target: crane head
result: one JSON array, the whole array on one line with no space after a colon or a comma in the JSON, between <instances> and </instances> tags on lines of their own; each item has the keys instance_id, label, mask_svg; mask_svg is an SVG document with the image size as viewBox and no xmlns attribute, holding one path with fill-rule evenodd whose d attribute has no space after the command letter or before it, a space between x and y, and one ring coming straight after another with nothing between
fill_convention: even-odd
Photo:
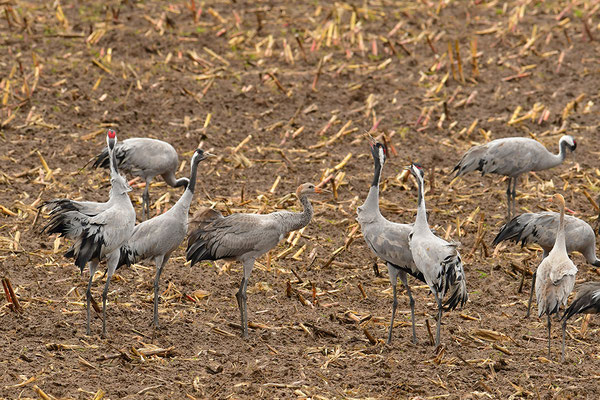
<instances>
[{"instance_id":1,"label":"crane head","mask_svg":"<svg viewBox=\"0 0 600 400\"><path fill-rule=\"evenodd\" d=\"M320 187L318 187L311 183L304 183L298 187L296 191L296 195L299 197L304 195L317 194L332 193L328 190Z\"/></svg>"},{"instance_id":2,"label":"crane head","mask_svg":"<svg viewBox=\"0 0 600 400\"><path fill-rule=\"evenodd\" d=\"M209 152L205 151L201 149L196 149L192 157L192 164L199 163L199 162L204 160L209 157L214 157L215 155Z\"/></svg>"},{"instance_id":3,"label":"crane head","mask_svg":"<svg viewBox=\"0 0 600 400\"><path fill-rule=\"evenodd\" d=\"M117 141L116 134L116 132L112 129L108 129L107 132L107 143L111 150L115 148L114 147Z\"/></svg>"},{"instance_id":4,"label":"crane head","mask_svg":"<svg viewBox=\"0 0 600 400\"><path fill-rule=\"evenodd\" d=\"M418 164L414 163L407 167L407 168L411 173L416 178L423 180L424 178L424 172L422 166Z\"/></svg>"},{"instance_id":5,"label":"crane head","mask_svg":"<svg viewBox=\"0 0 600 400\"><path fill-rule=\"evenodd\" d=\"M385 145L375 140L370 134L366 134L367 139L371 148L372 155L375 160L379 160L379 162L382 166L385 162L387 153L387 149Z\"/></svg>"},{"instance_id":6,"label":"crane head","mask_svg":"<svg viewBox=\"0 0 600 400\"><path fill-rule=\"evenodd\" d=\"M574 152L577 146L577 144L573 136L569 135L565 135L560 138L559 144L562 150L563 146L572 152Z\"/></svg>"},{"instance_id":7,"label":"crane head","mask_svg":"<svg viewBox=\"0 0 600 400\"><path fill-rule=\"evenodd\" d=\"M565 202L564 198L561 194L557 193L550 198L550 202L551 201L555 203L560 207L558 208L564 208L565 206Z\"/></svg>"}]
</instances>

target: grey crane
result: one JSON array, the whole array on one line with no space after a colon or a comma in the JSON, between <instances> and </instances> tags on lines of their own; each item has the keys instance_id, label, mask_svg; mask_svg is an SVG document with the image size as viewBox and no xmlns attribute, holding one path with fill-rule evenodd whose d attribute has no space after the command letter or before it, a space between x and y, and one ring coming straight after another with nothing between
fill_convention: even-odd
<instances>
[{"instance_id":1,"label":"grey crane","mask_svg":"<svg viewBox=\"0 0 600 400\"><path fill-rule=\"evenodd\" d=\"M131 175L141 177L145 182L144 192L142 197L143 201L143 219L148 219L150 214L149 195L149 186L154 177L160 175L169 186L176 187L186 186L189 182L188 178L182 178L176 179L175 174L179 164L178 156L176 151L173 146L166 142L160 140L148 138L130 138L115 146L115 156L118 164L118 168ZM97 155L93 164L93 168L102 167L107 168L109 165L109 156L108 149L104 148L101 153Z\"/></svg>"},{"instance_id":2,"label":"grey crane","mask_svg":"<svg viewBox=\"0 0 600 400\"><path fill-rule=\"evenodd\" d=\"M558 313L561 305L567 305L568 295L572 292L575 282L575 276L577 272L577 268L570 259L567 252L565 234L565 220L564 215L565 201L561 194L554 194L553 201L557 203L560 209L560 215L555 243L547 257L543 259L536 271L535 292L538 305L538 317L547 314L548 344L548 357L551 358L550 346L551 338L551 314ZM564 341L563 343L563 355L564 353Z\"/></svg>"},{"instance_id":3,"label":"grey crane","mask_svg":"<svg viewBox=\"0 0 600 400\"><path fill-rule=\"evenodd\" d=\"M562 163L566 156L567 150L573 152L576 148L576 143L573 137L569 135L563 135L559 141L559 154L550 153L540 142L530 138L514 137L497 139L485 144L471 147L463 156L453 169L455 176L460 176L472 171L481 171L482 176L488 173L494 173L508 177L507 197L508 219L515 213L515 203L517 179L521 174L531 171L539 171L554 167Z\"/></svg>"},{"instance_id":4,"label":"grey crane","mask_svg":"<svg viewBox=\"0 0 600 400\"><path fill-rule=\"evenodd\" d=\"M436 346L440 345L440 333L442 314L443 309L453 310L460 304L461 308L468 299L466 284L466 277L456 243L450 243L440 238L433 233L428 225L424 195L424 173L422 168L415 164L411 164L409 170L416 180L418 185L418 204L416 220L409 238L409 244L414 262L417 268L423 275L427 284L434 296L438 307L438 313L436 335ZM442 300L448 292L450 296L442 306Z\"/></svg>"},{"instance_id":5,"label":"grey crane","mask_svg":"<svg viewBox=\"0 0 600 400\"><path fill-rule=\"evenodd\" d=\"M243 266L243 277L236 296L241 316L242 337L248 338L247 305L247 284L256 259L277 245L289 232L300 229L308 225L313 215L313 208L308 198L309 194L329 192L327 190L318 188L311 183L304 183L297 188L296 193L303 207L303 212L280 211L264 215L239 213L224 217L217 211L206 211L193 217L198 226L193 228L188 238L187 259L191 261L192 265L203 260L236 260L241 262Z\"/></svg>"},{"instance_id":6,"label":"grey crane","mask_svg":"<svg viewBox=\"0 0 600 400\"><path fill-rule=\"evenodd\" d=\"M154 259L156 270L154 285L154 313L153 320L155 327L159 327L158 316L159 281L163 270L172 252L178 248L185 238L188 227L188 215L195 189L198 163L213 155L198 148L192 156L189 183L180 199L166 212L137 225L127 243L121 247L121 254L119 262L119 266L127 264L128 265L147 259Z\"/></svg>"},{"instance_id":7,"label":"grey crane","mask_svg":"<svg viewBox=\"0 0 600 400\"><path fill-rule=\"evenodd\" d=\"M84 202L79 202L67 199L57 199L49 201L44 204L50 211L50 222L41 230L49 234L58 233L62 236L73 240L73 244L64 256L75 259L75 265L79 267L82 274L85 267L89 262L90 276L86 292L87 308L87 328L86 333L90 335L90 312L91 288L93 277L101 260L106 258L107 266L107 275L106 282L102 296L103 308L102 335L106 334L106 304L110 280L118 264L120 253L119 249L131 235L135 224L135 212L128 194L131 189L124 177L119 174L114 151L117 143L115 130L109 129L107 133L107 144L109 155L111 183L111 188L108 202L104 203Z\"/></svg>"},{"instance_id":8,"label":"grey crane","mask_svg":"<svg viewBox=\"0 0 600 400\"><path fill-rule=\"evenodd\" d=\"M360 225L365 241L374 254L386 262L393 291L392 315L388 335L387 344L391 343L393 326L398 303L397 298L397 281L399 277L406 288L410 303L412 324L412 339L413 343L417 342L415 326L414 301L407 279L407 273L425 283L425 277L417 268L413 260L408 241L409 234L412 230L412 224L404 224L391 222L382 216L379 206L379 185L380 177L386 158L386 149L382 144L376 141L369 135L367 137L370 143L371 151L374 161L374 177L365 202L357 208L357 220Z\"/></svg>"},{"instance_id":9,"label":"grey crane","mask_svg":"<svg viewBox=\"0 0 600 400\"><path fill-rule=\"evenodd\" d=\"M529 243L537 243L543 250L543 259L547 256L553 247L556 239L556 234L561 214L554 212L523 213L502 226L493 243L493 247L505 240L511 240L517 243L521 242L522 246ZM594 230L587 222L575 217L565 215L565 235L567 254L577 250L585 257L588 263L596 267L600 267L600 261L596 256L596 239ZM534 272L532 278L532 282L527 309L526 317L529 317L533 295L536 273Z\"/></svg>"},{"instance_id":10,"label":"grey crane","mask_svg":"<svg viewBox=\"0 0 600 400\"><path fill-rule=\"evenodd\" d=\"M600 282L587 282L578 286L577 296L566 310L562 317L562 361L564 361L564 347L566 326L568 319L577 314L582 313L589 314L596 313L600 313Z\"/></svg>"}]
</instances>

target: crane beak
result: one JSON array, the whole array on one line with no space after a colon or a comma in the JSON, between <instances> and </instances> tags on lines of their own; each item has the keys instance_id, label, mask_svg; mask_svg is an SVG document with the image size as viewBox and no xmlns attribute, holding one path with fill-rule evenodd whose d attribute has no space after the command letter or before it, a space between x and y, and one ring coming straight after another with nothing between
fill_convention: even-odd
<instances>
[{"instance_id":1,"label":"crane beak","mask_svg":"<svg viewBox=\"0 0 600 400\"><path fill-rule=\"evenodd\" d=\"M331 193L331 191L327 189L316 187L315 188L315 193L320 194L324 194Z\"/></svg>"},{"instance_id":2,"label":"crane beak","mask_svg":"<svg viewBox=\"0 0 600 400\"><path fill-rule=\"evenodd\" d=\"M373 147L378 142L368 133L365 134L365 135L368 141L370 146Z\"/></svg>"}]
</instances>

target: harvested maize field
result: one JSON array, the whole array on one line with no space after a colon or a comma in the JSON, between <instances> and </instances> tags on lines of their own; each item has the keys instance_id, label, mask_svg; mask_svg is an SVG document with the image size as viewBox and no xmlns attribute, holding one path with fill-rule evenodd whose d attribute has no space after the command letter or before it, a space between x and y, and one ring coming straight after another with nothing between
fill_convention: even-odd
<instances>
[{"instance_id":1,"label":"harvested maize field","mask_svg":"<svg viewBox=\"0 0 600 400\"><path fill-rule=\"evenodd\" d=\"M600 187L600 2L589 0L393 1L389 0L325 1L184 0L52 1L0 0L0 273L4 290L0 295L0 397L55 399L185 398L250 399L372 399L600 398L600 319L576 314L567 324L565 362L561 362L561 323L553 315L549 358L546 317L538 318L535 302L530 318L525 317L532 274L542 260L542 250L536 244L491 243L506 220L506 176L473 172L454 179L453 168L469 148L498 138L519 136L535 139L556 155L561 135L573 135L578 148L557 167L521 174L517 187L516 214L559 209L547 199L560 192L569 210L596 230ZM241 338L237 293L243 270L241 263L224 260L186 263L186 241L173 253L160 279L159 328L152 327L155 266L152 259L118 269L109 284L105 338L101 334L105 261L93 277L91 334L86 336L86 289L90 273L64 256L72 241L41 232L50 219L43 203L54 198L107 202L111 183L107 169L91 167L94 157L104 149L108 128L116 130L119 142L135 137L153 137L171 143L180 155L176 177L189 176L191 157L197 147L216 155L200 163L190 216L203 207L212 207L224 214L303 210L294 191L307 181L332 192L310 197L315 215L305 228L285 236L276 247L257 259L248 284L248 339ZM470 300L461 308L443 313L440 347L433 346L438 306L426 283L408 276L414 298L417 343L413 345L409 300L405 288L398 282L398 308L391 344L386 344L393 298L386 264L368 248L355 217L373 182L373 159L367 133L386 146L387 160L380 179L380 210L392 222L413 223L417 212L417 183L405 167L414 162L423 166L429 225L439 237L459 243ZM157 178L150 185L150 213L153 217L172 207L184 191ZM581 282L600 280L599 272L578 252L570 254L578 269L572 300ZM131 180L131 201L141 223L143 179Z\"/></svg>"}]
</instances>

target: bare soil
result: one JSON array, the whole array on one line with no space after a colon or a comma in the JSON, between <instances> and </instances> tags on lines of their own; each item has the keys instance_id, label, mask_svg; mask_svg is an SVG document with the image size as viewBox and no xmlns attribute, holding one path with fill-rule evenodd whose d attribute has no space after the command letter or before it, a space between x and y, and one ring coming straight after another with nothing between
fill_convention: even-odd
<instances>
[{"instance_id":1,"label":"bare soil","mask_svg":"<svg viewBox=\"0 0 600 400\"><path fill-rule=\"evenodd\" d=\"M0 396L7 398L412 398L600 398L598 319L573 318L568 327L566 363L560 363L560 324L552 327L552 360L548 360L545 319L524 318L530 277L522 281L522 270L532 272L542 258L540 248L490 244L506 217L504 178L470 175L453 181L450 170L469 146L505 136L535 137L555 153L560 135L574 134L579 146L560 167L523 177L518 184L518 212L548 210L547 198L558 191L579 217L595 225L597 212L589 200L598 196L600 54L597 3L592 1L508 2L387 1L311 2L263 1L164 2L160 1L46 2L0 0L0 168L0 276L10 279L24 312L14 313L4 297L0 306ZM110 285L107 338L100 338L101 318L93 317L91 337L85 335L85 289L88 279L63 255L70 243L40 234L46 217L36 206L56 197L102 201L108 197L108 173L83 166L103 147L106 127L115 127L121 140L142 135L170 141L180 153L181 175L187 175L190 155L198 145L220 156L201 165L198 193L191 210L213 205L224 213L301 209L292 192L304 181L319 182L333 174L337 195L314 198L315 216L295 244L284 241L256 264L249 285L250 338L239 337L239 314L234 295L241 279L241 265L222 261L191 266L185 263L185 242L171 259L161 279L160 330L151 327L154 265L148 262L119 270ZM415 219L416 187L402 169L414 160L426 168L428 219L439 235L460 242L471 297L464 309L444 314L441 349L432 347L426 325L435 326L435 304L426 287L410 279L416 299L418 344L411 344L408 299L402 288L393 344L385 345L393 298L385 266L379 261L379 276L373 271L374 258L356 228L356 208L366 197L373 172L372 161L364 133L374 127L393 146L382 179L381 209L389 220L408 223ZM158 179L150 188L153 215L170 207L182 194ZM579 282L598 279L597 272L575 253ZM141 187L131 193L136 209L141 216ZM99 302L104 280L100 271L93 292Z\"/></svg>"}]
</instances>

